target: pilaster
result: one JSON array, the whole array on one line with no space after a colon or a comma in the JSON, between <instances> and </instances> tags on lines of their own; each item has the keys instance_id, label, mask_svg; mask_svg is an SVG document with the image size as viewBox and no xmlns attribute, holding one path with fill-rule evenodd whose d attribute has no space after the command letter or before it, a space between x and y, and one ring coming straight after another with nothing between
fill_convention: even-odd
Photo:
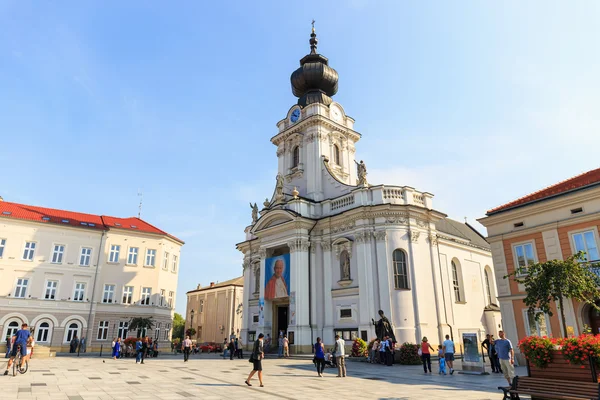
<instances>
[{"instance_id":1,"label":"pilaster","mask_svg":"<svg viewBox=\"0 0 600 400\"><path fill-rule=\"evenodd\" d=\"M376 314L374 303L373 283L373 271L371 257L372 252L370 236L372 232L364 230L360 231L355 234L355 240L357 243L358 281L359 285L359 332L365 330L368 332L368 337L374 336L374 329L370 319Z\"/></svg>"},{"instance_id":2,"label":"pilaster","mask_svg":"<svg viewBox=\"0 0 600 400\"><path fill-rule=\"evenodd\" d=\"M379 282L379 307L389 319L390 321L394 321L393 311L391 305L391 298L390 294L393 289L392 285L390 284L391 272L388 253L387 242L387 232L384 230L374 232L375 242L376 240L377 266L377 274Z\"/></svg>"},{"instance_id":3,"label":"pilaster","mask_svg":"<svg viewBox=\"0 0 600 400\"><path fill-rule=\"evenodd\" d=\"M262 301L264 305L263 306L263 311L259 310L259 324L257 334L262 333L265 335L270 334L273 338L272 331L272 303L269 301L264 301L265 289L264 285L265 279L266 252L266 248L259 248L260 264L260 283L261 281L260 289L259 302Z\"/></svg>"},{"instance_id":4,"label":"pilaster","mask_svg":"<svg viewBox=\"0 0 600 400\"><path fill-rule=\"evenodd\" d=\"M291 288L290 297L290 324L288 330L294 332L295 350L300 353L310 351L310 345L306 346L305 343L311 343L311 334L309 322L309 291L310 285L308 277L309 241L304 239L295 239L287 244L290 250L291 267L290 284Z\"/></svg>"},{"instance_id":5,"label":"pilaster","mask_svg":"<svg viewBox=\"0 0 600 400\"><path fill-rule=\"evenodd\" d=\"M332 246L329 240L326 240L320 243L323 251L323 277L324 299L323 305L324 307L324 318L323 339L324 343L330 344L334 342L333 327L334 329L332 298L332 293L331 293L333 281L332 274L332 254L331 250Z\"/></svg>"}]
</instances>

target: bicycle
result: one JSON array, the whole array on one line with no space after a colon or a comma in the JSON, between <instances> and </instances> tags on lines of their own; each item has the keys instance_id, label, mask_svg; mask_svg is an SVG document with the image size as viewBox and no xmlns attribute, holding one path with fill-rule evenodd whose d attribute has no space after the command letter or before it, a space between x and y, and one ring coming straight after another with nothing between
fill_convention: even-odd
<instances>
[{"instance_id":1,"label":"bicycle","mask_svg":"<svg viewBox=\"0 0 600 400\"><path fill-rule=\"evenodd\" d=\"M22 364L21 345L18 345L16 355L13 361L12 367L13 369L13 376L17 376L17 370L20 374L24 374L27 372L28 368L28 361L24 361L24 366L20 364Z\"/></svg>"}]
</instances>

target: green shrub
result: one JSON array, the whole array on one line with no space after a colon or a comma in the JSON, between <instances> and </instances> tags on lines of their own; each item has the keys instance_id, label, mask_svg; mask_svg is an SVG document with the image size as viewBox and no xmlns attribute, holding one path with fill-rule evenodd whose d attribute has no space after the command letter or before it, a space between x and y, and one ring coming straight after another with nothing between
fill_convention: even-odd
<instances>
[{"instance_id":1,"label":"green shrub","mask_svg":"<svg viewBox=\"0 0 600 400\"><path fill-rule=\"evenodd\" d=\"M420 356L418 354L419 345L406 342L406 343L402 344L399 350L399 354L398 358L400 364L407 365L418 365L422 363Z\"/></svg>"}]
</instances>

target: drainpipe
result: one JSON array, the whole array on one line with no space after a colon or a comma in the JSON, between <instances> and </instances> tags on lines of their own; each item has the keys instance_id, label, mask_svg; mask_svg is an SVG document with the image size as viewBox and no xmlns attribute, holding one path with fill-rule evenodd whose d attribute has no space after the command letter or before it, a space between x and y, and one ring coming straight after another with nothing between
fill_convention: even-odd
<instances>
[{"instance_id":1,"label":"drainpipe","mask_svg":"<svg viewBox=\"0 0 600 400\"><path fill-rule=\"evenodd\" d=\"M96 284L100 262L100 257L103 249L102 244L104 237L106 233L106 230L103 230L100 240L100 246L99 244L97 259L95 273L92 288L92 293L90 303L90 308L88 317L87 321L86 340L86 346L89 342L90 346L90 352L92 348L89 335L91 327L91 323L92 311L94 303Z\"/></svg>"}]
</instances>

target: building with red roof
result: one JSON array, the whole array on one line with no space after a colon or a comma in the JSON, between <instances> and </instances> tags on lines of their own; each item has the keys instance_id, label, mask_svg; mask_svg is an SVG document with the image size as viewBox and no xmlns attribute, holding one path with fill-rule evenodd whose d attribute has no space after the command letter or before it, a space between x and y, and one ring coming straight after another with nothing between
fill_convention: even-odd
<instances>
[{"instance_id":1,"label":"building with red roof","mask_svg":"<svg viewBox=\"0 0 600 400\"><path fill-rule=\"evenodd\" d=\"M5 201L0 197L0 330L3 338L9 337L25 322L33 329L37 345L49 347L51 351L68 351L72 343L83 338L83 349L96 352L102 344L106 349L115 337L127 338L145 335L153 338L161 347L167 345L170 340L175 303L182 240L137 217L112 217L22 204ZM151 330L131 332L128 328L131 317L151 317L155 323Z\"/></svg>"},{"instance_id":2,"label":"building with red roof","mask_svg":"<svg viewBox=\"0 0 600 400\"><path fill-rule=\"evenodd\" d=\"M562 336L564 329L554 305L553 316L546 315L537 320L527 313L523 300L525 296L524 288L513 280L503 279L506 275L512 273L516 268L553 259L564 259L580 251L585 251L589 261L598 261L600 257L598 246L600 239L598 234L600 225L600 169L595 169L557 183L500 206L490 209L480 221L487 229L488 235L487 239L491 246L503 325L508 338L515 341L532 334ZM591 326L595 333L600 333L600 318L592 307L583 305L573 301L566 301L566 317L567 331L576 334L582 333L585 325Z\"/></svg>"}]
</instances>

